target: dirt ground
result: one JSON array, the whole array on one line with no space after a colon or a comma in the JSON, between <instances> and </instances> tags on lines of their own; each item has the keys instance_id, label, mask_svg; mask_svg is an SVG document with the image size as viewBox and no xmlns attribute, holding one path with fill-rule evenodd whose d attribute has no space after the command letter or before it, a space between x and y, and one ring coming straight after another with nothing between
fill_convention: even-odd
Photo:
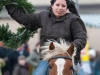
<instances>
[{"instance_id":1,"label":"dirt ground","mask_svg":"<svg viewBox=\"0 0 100 75\"><path fill-rule=\"evenodd\" d=\"M87 28L87 32L88 36L89 46L97 50L100 50L100 29L99 28L95 28L85 27ZM11 19L1 19L0 21L0 25L3 24L7 25L5 24L9 23L10 27L10 29L14 32L16 32L17 28L21 26L15 21ZM35 34L33 39L32 37L29 41L29 47L31 51L35 48L36 43L39 42L39 35L40 29L38 29L38 33Z\"/></svg>"}]
</instances>

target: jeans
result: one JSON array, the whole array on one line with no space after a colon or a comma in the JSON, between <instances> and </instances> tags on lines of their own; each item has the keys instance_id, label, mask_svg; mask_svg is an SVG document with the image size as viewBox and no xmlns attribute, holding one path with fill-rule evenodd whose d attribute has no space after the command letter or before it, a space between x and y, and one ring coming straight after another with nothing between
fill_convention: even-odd
<instances>
[{"instance_id":1,"label":"jeans","mask_svg":"<svg viewBox=\"0 0 100 75\"><path fill-rule=\"evenodd\" d=\"M47 61L41 61L40 63L32 75L47 75L47 71L49 64Z\"/></svg>"},{"instance_id":2,"label":"jeans","mask_svg":"<svg viewBox=\"0 0 100 75\"><path fill-rule=\"evenodd\" d=\"M86 75L79 63L74 65L74 69L76 72L75 71L73 75Z\"/></svg>"}]
</instances>

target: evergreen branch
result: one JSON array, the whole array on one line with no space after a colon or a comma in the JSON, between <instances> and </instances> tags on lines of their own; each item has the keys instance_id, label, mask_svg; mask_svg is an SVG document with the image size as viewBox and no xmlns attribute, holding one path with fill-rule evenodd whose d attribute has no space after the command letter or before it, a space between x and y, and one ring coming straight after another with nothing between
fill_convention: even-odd
<instances>
[{"instance_id":1,"label":"evergreen branch","mask_svg":"<svg viewBox=\"0 0 100 75\"><path fill-rule=\"evenodd\" d=\"M28 41L31 37L33 37L36 32L37 34L37 30L33 30L35 31L27 29L22 25L21 24L22 27L17 29L17 33L13 33L10 29L9 31L9 24L5 25L4 24L0 25L0 41L3 41L6 46L7 44L8 48L15 49L27 41L26 40ZM0 0L0 13L3 8L3 6L10 5L17 5L15 6L19 7L19 9L23 11L25 13L31 13L35 12L35 8L34 7L31 3L27 2L27 0Z\"/></svg>"}]
</instances>

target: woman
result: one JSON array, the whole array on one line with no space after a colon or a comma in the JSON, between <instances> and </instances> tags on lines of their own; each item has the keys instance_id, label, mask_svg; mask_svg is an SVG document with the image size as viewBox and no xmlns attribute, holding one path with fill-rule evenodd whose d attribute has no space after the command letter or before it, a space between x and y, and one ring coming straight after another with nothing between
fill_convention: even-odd
<instances>
[{"instance_id":1,"label":"woman","mask_svg":"<svg viewBox=\"0 0 100 75\"><path fill-rule=\"evenodd\" d=\"M42 28L41 33L41 46L45 44L44 43L48 40L47 39L51 40L49 39L55 39L53 40L59 41L59 38L65 39L66 41L73 42L75 46L77 49L77 53L75 57L75 61L76 63L79 62L80 58L80 51L85 47L86 43L86 37L87 39L86 33L86 29L83 22L78 15L77 11L73 2L74 1L66 0L51 0L51 5L49 9L45 11L39 13L29 14L25 14L21 12L22 11L17 8L17 7L9 5L10 6L6 6L7 10L8 10L8 14L10 14L13 19L14 19L21 24L25 25L26 27L30 29L35 30L39 28ZM44 61L42 61L39 65L34 74L35 75L46 75L45 73L48 66L48 62Z\"/></svg>"}]
</instances>

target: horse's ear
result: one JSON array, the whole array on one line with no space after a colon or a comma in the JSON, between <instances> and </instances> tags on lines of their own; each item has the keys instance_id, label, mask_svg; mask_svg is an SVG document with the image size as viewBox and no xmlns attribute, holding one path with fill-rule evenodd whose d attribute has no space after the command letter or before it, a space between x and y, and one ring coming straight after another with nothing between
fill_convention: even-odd
<instances>
[{"instance_id":1,"label":"horse's ear","mask_svg":"<svg viewBox=\"0 0 100 75\"><path fill-rule=\"evenodd\" d=\"M55 48L54 44L53 43L52 41L49 46L49 50L54 50Z\"/></svg>"},{"instance_id":2,"label":"horse's ear","mask_svg":"<svg viewBox=\"0 0 100 75\"><path fill-rule=\"evenodd\" d=\"M70 56L72 56L74 52L74 44L72 43L71 42L70 46L67 51L68 52Z\"/></svg>"}]
</instances>

